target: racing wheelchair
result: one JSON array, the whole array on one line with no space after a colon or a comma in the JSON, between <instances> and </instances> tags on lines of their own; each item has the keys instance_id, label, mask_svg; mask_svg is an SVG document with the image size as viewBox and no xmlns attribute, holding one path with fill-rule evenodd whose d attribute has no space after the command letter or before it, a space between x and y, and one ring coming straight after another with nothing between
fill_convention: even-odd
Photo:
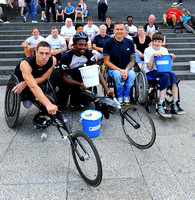
<instances>
[{"instance_id":1,"label":"racing wheelchair","mask_svg":"<svg viewBox=\"0 0 195 200\"><path fill-rule=\"evenodd\" d=\"M73 159L77 169L79 173L86 183L96 188L101 182L102 178L102 167L100 158L97 150L94 144L91 140L86 134L81 131L72 132L69 126L67 119L62 111L58 111L56 115L52 115L48 113L44 105L40 102L35 98L28 99L41 111L34 117L33 122L36 128L44 129L51 125L56 126L62 138L63 139L67 138L69 140L71 147ZM22 101L24 100L22 95L12 92L12 88L19 83L19 81L16 75L12 74L8 82L5 95L4 109L6 124L11 128L17 127L17 123L20 112L20 106ZM57 105L57 101L55 95L55 93L49 81L47 79L48 83L48 88L45 94L51 102ZM41 122L38 120L40 116L45 116L49 117ZM66 132L67 136L63 134L62 131Z\"/></svg>"}]
</instances>

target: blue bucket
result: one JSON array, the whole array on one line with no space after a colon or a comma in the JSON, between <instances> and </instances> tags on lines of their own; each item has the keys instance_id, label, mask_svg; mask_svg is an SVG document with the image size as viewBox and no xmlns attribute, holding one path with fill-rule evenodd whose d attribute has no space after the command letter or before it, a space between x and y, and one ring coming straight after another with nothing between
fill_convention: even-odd
<instances>
[{"instance_id":1,"label":"blue bucket","mask_svg":"<svg viewBox=\"0 0 195 200\"><path fill-rule=\"evenodd\" d=\"M100 133L101 122L102 114L101 112L94 110L87 110L83 112L80 115L82 121L83 131L84 132L90 137L97 137Z\"/></svg>"},{"instance_id":2,"label":"blue bucket","mask_svg":"<svg viewBox=\"0 0 195 200\"><path fill-rule=\"evenodd\" d=\"M155 56L155 60L157 71L158 72L171 72L172 70L172 56L170 55L164 55L160 58L159 58Z\"/></svg>"}]
</instances>

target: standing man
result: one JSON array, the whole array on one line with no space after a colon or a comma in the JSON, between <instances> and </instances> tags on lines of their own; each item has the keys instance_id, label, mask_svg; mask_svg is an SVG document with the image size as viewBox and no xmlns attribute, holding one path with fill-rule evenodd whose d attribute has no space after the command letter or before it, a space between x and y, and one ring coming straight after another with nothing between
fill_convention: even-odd
<instances>
[{"instance_id":1,"label":"standing man","mask_svg":"<svg viewBox=\"0 0 195 200\"><path fill-rule=\"evenodd\" d=\"M135 57L134 53L135 53L133 41L128 39L124 37L125 33L125 26L123 22L118 21L114 25L114 37L107 41L105 43L103 51L105 65L109 68L109 76L111 76L114 80L116 88L116 92L117 98L120 104L124 104L122 103L129 104L130 102L130 96L129 98L131 88L134 84L135 77L135 73L133 68L134 64ZM123 87L122 80L126 81Z\"/></svg>"},{"instance_id":2,"label":"standing man","mask_svg":"<svg viewBox=\"0 0 195 200\"><path fill-rule=\"evenodd\" d=\"M7 23L11 23L7 21L7 13L8 15L7 6L7 2L9 4L12 9L13 9L12 2L11 4L10 0L0 0L0 6L2 9L3 14L2 15L2 19L0 19L0 22Z\"/></svg>"},{"instance_id":3,"label":"standing man","mask_svg":"<svg viewBox=\"0 0 195 200\"><path fill-rule=\"evenodd\" d=\"M37 23L36 19L35 18L35 6L34 2L36 2L36 0L26 0L25 3L26 1L27 12L24 17L23 20L25 22L26 22L28 17L30 14L31 12L32 18L32 23Z\"/></svg>"},{"instance_id":4,"label":"standing man","mask_svg":"<svg viewBox=\"0 0 195 200\"><path fill-rule=\"evenodd\" d=\"M14 93L21 94L26 99L23 103L24 107L28 109L29 109L32 103L29 99L33 97L36 97L46 108L49 114L55 114L58 109L56 105L52 104L49 100L45 95L47 82L46 80L50 75L56 63L56 59L52 56L50 54L50 47L48 43L43 41L37 45L36 55L27 58L23 60L19 63L15 69L14 73L18 78L20 82L20 83L15 86L12 90Z\"/></svg>"},{"instance_id":5,"label":"standing man","mask_svg":"<svg viewBox=\"0 0 195 200\"><path fill-rule=\"evenodd\" d=\"M52 54L55 58L56 57L58 63L61 59L61 54L65 52L67 49L67 47L66 42L64 38L58 34L58 30L57 27L53 26L51 29L51 34L45 38L45 41L48 42L51 48L51 56Z\"/></svg>"},{"instance_id":6,"label":"standing man","mask_svg":"<svg viewBox=\"0 0 195 200\"><path fill-rule=\"evenodd\" d=\"M163 25L167 27L167 26L172 25L175 27L178 20L179 18L181 22L183 22L182 19L182 12L176 8L178 8L178 6L177 2L175 2L172 4L172 8L170 8L165 12L167 13L163 15Z\"/></svg>"},{"instance_id":7,"label":"standing man","mask_svg":"<svg viewBox=\"0 0 195 200\"><path fill-rule=\"evenodd\" d=\"M107 0L99 0L97 1L98 7L98 19L103 21L104 22L106 17L106 13L108 8Z\"/></svg>"},{"instance_id":8,"label":"standing man","mask_svg":"<svg viewBox=\"0 0 195 200\"><path fill-rule=\"evenodd\" d=\"M56 0L46 0L46 12L45 10L47 20L45 21L50 22L50 15L49 10L51 6L53 18L53 22L56 22L56 12L55 8Z\"/></svg>"}]
</instances>

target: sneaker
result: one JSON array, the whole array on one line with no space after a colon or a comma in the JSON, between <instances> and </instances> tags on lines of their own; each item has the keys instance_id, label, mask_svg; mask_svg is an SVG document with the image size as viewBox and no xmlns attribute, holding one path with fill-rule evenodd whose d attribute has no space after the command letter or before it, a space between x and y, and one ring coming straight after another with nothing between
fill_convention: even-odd
<instances>
[{"instance_id":1,"label":"sneaker","mask_svg":"<svg viewBox=\"0 0 195 200\"><path fill-rule=\"evenodd\" d=\"M2 22L5 24L11 23L8 21L4 21L6 22Z\"/></svg>"},{"instance_id":2,"label":"sneaker","mask_svg":"<svg viewBox=\"0 0 195 200\"><path fill-rule=\"evenodd\" d=\"M157 107L158 113L159 115L165 118L171 118L172 116L168 110L166 108L165 103L161 104L158 104L158 109Z\"/></svg>"},{"instance_id":3,"label":"sneaker","mask_svg":"<svg viewBox=\"0 0 195 200\"><path fill-rule=\"evenodd\" d=\"M128 96L129 97L124 97L124 101L125 105L130 105L130 97Z\"/></svg>"},{"instance_id":4,"label":"sneaker","mask_svg":"<svg viewBox=\"0 0 195 200\"><path fill-rule=\"evenodd\" d=\"M163 25L166 27L168 27L168 24L165 22L163 22Z\"/></svg>"},{"instance_id":5,"label":"sneaker","mask_svg":"<svg viewBox=\"0 0 195 200\"><path fill-rule=\"evenodd\" d=\"M73 21L76 22L76 20Z\"/></svg>"},{"instance_id":6,"label":"sneaker","mask_svg":"<svg viewBox=\"0 0 195 200\"><path fill-rule=\"evenodd\" d=\"M41 21L45 21L44 17L41 17Z\"/></svg>"},{"instance_id":7,"label":"sneaker","mask_svg":"<svg viewBox=\"0 0 195 200\"><path fill-rule=\"evenodd\" d=\"M121 106L123 103L123 97L118 97L117 100L120 104Z\"/></svg>"},{"instance_id":8,"label":"sneaker","mask_svg":"<svg viewBox=\"0 0 195 200\"><path fill-rule=\"evenodd\" d=\"M81 21L84 22L84 20Z\"/></svg>"},{"instance_id":9,"label":"sneaker","mask_svg":"<svg viewBox=\"0 0 195 200\"><path fill-rule=\"evenodd\" d=\"M171 108L170 112L173 114L181 115L186 113L185 112L183 109L181 109L179 101L175 102L177 103L173 103L171 104Z\"/></svg>"},{"instance_id":10,"label":"sneaker","mask_svg":"<svg viewBox=\"0 0 195 200\"><path fill-rule=\"evenodd\" d=\"M1 20L0 18L0 22L3 22L2 18Z\"/></svg>"},{"instance_id":11,"label":"sneaker","mask_svg":"<svg viewBox=\"0 0 195 200\"><path fill-rule=\"evenodd\" d=\"M24 15L23 21L26 22L26 17Z\"/></svg>"},{"instance_id":12,"label":"sneaker","mask_svg":"<svg viewBox=\"0 0 195 200\"><path fill-rule=\"evenodd\" d=\"M32 23L39 23L37 21L33 21L32 19Z\"/></svg>"}]
</instances>

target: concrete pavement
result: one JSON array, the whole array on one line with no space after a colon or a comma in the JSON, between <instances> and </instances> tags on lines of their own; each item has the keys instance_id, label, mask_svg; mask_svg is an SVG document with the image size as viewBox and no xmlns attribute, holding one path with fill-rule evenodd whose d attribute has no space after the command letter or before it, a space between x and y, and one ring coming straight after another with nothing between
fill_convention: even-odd
<instances>
[{"instance_id":1,"label":"concrete pavement","mask_svg":"<svg viewBox=\"0 0 195 200\"><path fill-rule=\"evenodd\" d=\"M15 200L28 199L45 200L61 199L73 200L77 199L90 200L125 200L129 199L142 200L191 200L195 199L195 147L194 143L195 133L195 81L183 81L180 83L181 105L186 112L185 116L174 116L170 119L164 119L156 115L153 109L151 116L156 126L157 136L155 144L149 149L145 150L140 150L130 144L126 138L122 130L118 114L112 114L109 120L104 119L102 123L101 132L99 136L93 139L101 157L103 172L103 179L101 185L96 188L92 188L85 183L80 176L74 164L70 148L67 140L62 140L55 127L50 127L47 129L48 137L46 141L41 141L40 138L42 132L34 128L32 122L33 116L37 113L37 109L33 107L28 111L22 107L17 129L12 130L7 127L4 117L4 99L5 87L1 85L0 90L1 97L0 102L0 128L1 132L0 137L0 200ZM79 116L82 111L73 111L67 110L66 115L73 130L82 130Z\"/></svg>"}]
</instances>

